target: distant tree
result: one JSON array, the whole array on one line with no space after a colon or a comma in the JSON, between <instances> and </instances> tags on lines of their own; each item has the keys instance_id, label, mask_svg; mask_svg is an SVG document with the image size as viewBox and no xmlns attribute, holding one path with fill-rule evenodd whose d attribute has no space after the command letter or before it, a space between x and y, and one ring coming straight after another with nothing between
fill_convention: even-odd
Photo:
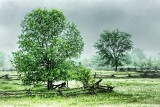
<instances>
[{"instance_id":1,"label":"distant tree","mask_svg":"<svg viewBox=\"0 0 160 107\"><path fill-rule=\"evenodd\" d=\"M76 63L80 62L82 63L80 64L86 67L94 68L101 67L105 67L106 65L104 59L103 60L99 54L97 54L92 56L86 58L86 57L83 58L82 56L80 59L76 59L75 62L78 62Z\"/></svg>"},{"instance_id":2,"label":"distant tree","mask_svg":"<svg viewBox=\"0 0 160 107\"><path fill-rule=\"evenodd\" d=\"M149 57L147 60L146 66L149 68L151 68L153 65L152 57Z\"/></svg>"},{"instance_id":3,"label":"distant tree","mask_svg":"<svg viewBox=\"0 0 160 107\"><path fill-rule=\"evenodd\" d=\"M70 77L69 71L71 70L67 70L71 67L71 62L69 62L71 58L78 57L81 53L83 49L84 44L81 36L75 25L73 23L69 23L66 19L62 12L55 9L48 10L46 9L40 9L40 8L34 10L26 15L23 20L21 24L22 28L22 33L19 37L19 42L18 40L19 47L19 51L13 53L13 58L14 56L13 62L17 71L24 74L23 80L25 84L30 84L41 81L47 81L47 84L48 90L52 89L52 81L54 77L54 80L66 80Z\"/></svg>"},{"instance_id":4,"label":"distant tree","mask_svg":"<svg viewBox=\"0 0 160 107\"><path fill-rule=\"evenodd\" d=\"M79 62L81 62L81 66L82 65L86 67L91 67L92 65L90 56L89 58L83 58L79 59L78 63Z\"/></svg>"},{"instance_id":5,"label":"distant tree","mask_svg":"<svg viewBox=\"0 0 160 107\"><path fill-rule=\"evenodd\" d=\"M159 68L160 66L160 53L158 53L158 57L156 63Z\"/></svg>"},{"instance_id":6,"label":"distant tree","mask_svg":"<svg viewBox=\"0 0 160 107\"><path fill-rule=\"evenodd\" d=\"M123 61L124 65L131 65L132 63L132 59L129 53L128 52L125 56Z\"/></svg>"},{"instance_id":7,"label":"distant tree","mask_svg":"<svg viewBox=\"0 0 160 107\"><path fill-rule=\"evenodd\" d=\"M0 67L3 67L4 65L5 60L5 56L6 54L2 51L0 51Z\"/></svg>"},{"instance_id":8,"label":"distant tree","mask_svg":"<svg viewBox=\"0 0 160 107\"><path fill-rule=\"evenodd\" d=\"M99 54L97 54L95 55L91 58L91 62L93 66L94 65L96 67L102 67L109 66L104 62L107 62L103 59L102 58Z\"/></svg>"},{"instance_id":9,"label":"distant tree","mask_svg":"<svg viewBox=\"0 0 160 107\"><path fill-rule=\"evenodd\" d=\"M146 65L146 61L142 61L139 63L139 67L143 68L146 67L147 63Z\"/></svg>"},{"instance_id":10,"label":"distant tree","mask_svg":"<svg viewBox=\"0 0 160 107\"><path fill-rule=\"evenodd\" d=\"M116 72L117 71L117 67L123 63L120 61L123 61L127 51L131 50L133 48L133 44L131 40L131 35L127 33L123 32L121 32L117 29L118 30L114 30L111 32L105 30L100 36L100 38L96 43L94 46L98 49L98 53L100 54L102 58L106 60L106 63L110 64L111 66L115 67Z\"/></svg>"},{"instance_id":11,"label":"distant tree","mask_svg":"<svg viewBox=\"0 0 160 107\"><path fill-rule=\"evenodd\" d=\"M151 60L151 64L152 62L151 66L154 68L160 69L160 57L159 56L157 57L153 57L155 58L150 57L153 58ZM150 62L150 61L149 60L149 62Z\"/></svg>"},{"instance_id":12,"label":"distant tree","mask_svg":"<svg viewBox=\"0 0 160 107\"><path fill-rule=\"evenodd\" d=\"M139 48L136 48L132 50L131 55L133 58L137 58L139 60L146 60L147 56L146 58L146 55L143 50Z\"/></svg>"},{"instance_id":13,"label":"distant tree","mask_svg":"<svg viewBox=\"0 0 160 107\"><path fill-rule=\"evenodd\" d=\"M133 66L136 68L138 66L137 62L133 62Z\"/></svg>"},{"instance_id":14,"label":"distant tree","mask_svg":"<svg viewBox=\"0 0 160 107\"><path fill-rule=\"evenodd\" d=\"M146 64L144 64L147 60L146 54L145 54L143 50L139 48L136 48L132 50L129 55L131 59L132 63L132 65L133 65L136 67L143 67L141 66L145 67ZM135 66L135 65L136 65L137 66Z\"/></svg>"},{"instance_id":15,"label":"distant tree","mask_svg":"<svg viewBox=\"0 0 160 107\"><path fill-rule=\"evenodd\" d=\"M3 65L3 69L6 70L15 70L11 62L12 58L12 55L8 53L9 54L5 53L4 52L5 56L5 57Z\"/></svg>"}]
</instances>

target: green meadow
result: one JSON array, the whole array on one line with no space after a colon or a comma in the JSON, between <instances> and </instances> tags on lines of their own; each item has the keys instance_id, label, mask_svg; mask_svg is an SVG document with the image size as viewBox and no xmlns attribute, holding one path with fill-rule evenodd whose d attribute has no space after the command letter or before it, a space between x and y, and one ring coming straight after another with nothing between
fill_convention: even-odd
<instances>
[{"instance_id":1,"label":"green meadow","mask_svg":"<svg viewBox=\"0 0 160 107\"><path fill-rule=\"evenodd\" d=\"M115 92L107 93L100 93L93 95L81 95L66 97L61 96L49 97L42 97L38 96L32 97L23 97L19 98L13 97L0 98L0 107L86 107L84 106L91 107L107 107L105 106L114 107L118 107L116 106L123 107L159 107L160 105L160 79L142 78L122 78L124 79L106 78L108 79L103 78L101 85L106 85L106 84L110 85L115 86L114 91ZM20 80L7 80L1 79L0 82L0 91L15 90L21 90L31 87L29 86L24 86ZM70 85L77 85L76 83L74 84L73 82L69 82Z\"/></svg>"}]
</instances>

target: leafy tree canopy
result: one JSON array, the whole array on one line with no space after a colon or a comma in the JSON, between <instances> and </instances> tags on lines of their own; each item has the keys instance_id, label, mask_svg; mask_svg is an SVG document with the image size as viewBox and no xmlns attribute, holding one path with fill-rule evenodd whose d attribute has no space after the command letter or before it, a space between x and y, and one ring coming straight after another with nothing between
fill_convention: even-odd
<instances>
[{"instance_id":1,"label":"leafy tree canopy","mask_svg":"<svg viewBox=\"0 0 160 107\"><path fill-rule=\"evenodd\" d=\"M116 68L117 71L118 64L119 65L123 64L120 62L124 60L124 57L127 51L131 50L133 48L133 44L131 40L131 35L127 33L123 32L121 32L117 29L118 30L112 30L114 31L110 32L106 30L100 35L100 39L96 42L94 46L98 49L98 53L100 54L102 58L106 60L106 64L107 63Z\"/></svg>"},{"instance_id":2,"label":"leafy tree canopy","mask_svg":"<svg viewBox=\"0 0 160 107\"><path fill-rule=\"evenodd\" d=\"M81 53L83 49L83 45L84 45L82 38L75 24L68 22L64 15L61 11L54 9L49 10L45 9L42 9L38 8L27 14L21 24L22 29L22 33L19 37L18 45L19 43L19 51L13 53L14 57L13 64L14 62L15 67L19 73L23 73L25 74L24 78L26 78L23 80L29 80L30 78L29 84L34 82L38 82L39 80L48 81L48 89L52 88L51 87L52 81L51 83L53 76L55 80L63 79L67 79L66 78L65 76L59 76L61 75L65 75L64 70L62 70L62 68L66 68L65 66L71 58L78 57Z\"/></svg>"}]
</instances>

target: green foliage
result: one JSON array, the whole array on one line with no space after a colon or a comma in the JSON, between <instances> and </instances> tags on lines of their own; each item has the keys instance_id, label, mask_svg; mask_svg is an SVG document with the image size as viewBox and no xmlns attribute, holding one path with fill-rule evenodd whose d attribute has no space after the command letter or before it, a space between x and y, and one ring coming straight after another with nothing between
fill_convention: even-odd
<instances>
[{"instance_id":1,"label":"green foliage","mask_svg":"<svg viewBox=\"0 0 160 107\"><path fill-rule=\"evenodd\" d=\"M19 42L18 40L19 47L19 51L13 53L13 58L14 56L13 62L17 71L24 74L24 81L29 81L29 84L32 83L40 81L40 80L45 81L49 80L51 81L53 77L57 80L61 79L65 79L65 80L69 77L64 76L67 72L63 73L63 72L67 65L67 60L71 60L69 59L77 57L82 53L84 42L83 44L82 38L79 31L77 30L76 26L72 23L68 22L62 12L55 9L48 10L46 9L42 9L38 8L27 14L21 24L22 28L22 33L19 37ZM62 68L64 68L63 70L62 72Z\"/></svg>"},{"instance_id":2,"label":"green foliage","mask_svg":"<svg viewBox=\"0 0 160 107\"><path fill-rule=\"evenodd\" d=\"M68 60L63 63L58 65L59 66L55 69L59 71L58 73L60 73L56 76L58 77L54 77L58 79L55 79L55 80L59 79L60 80L66 80L64 81L68 80L72 80L74 78L75 72L79 72L75 70L77 69L74 67L76 67L74 62L69 60Z\"/></svg>"},{"instance_id":3,"label":"green foliage","mask_svg":"<svg viewBox=\"0 0 160 107\"><path fill-rule=\"evenodd\" d=\"M123 63L123 65L128 65L132 64L132 58L129 53L127 53L124 58Z\"/></svg>"},{"instance_id":4,"label":"green foliage","mask_svg":"<svg viewBox=\"0 0 160 107\"><path fill-rule=\"evenodd\" d=\"M144 67L146 64L145 65L147 58L143 50L139 48L134 48L136 49L133 49L129 55L131 59L132 63L133 66L138 67Z\"/></svg>"},{"instance_id":5,"label":"green foliage","mask_svg":"<svg viewBox=\"0 0 160 107\"><path fill-rule=\"evenodd\" d=\"M108 64L114 67L116 67L116 71L118 66L118 65L122 65L122 61L123 61L127 51L131 50L133 48L133 44L131 40L131 35L124 32L120 32L119 30L114 30L111 32L105 30L100 36L100 38L96 43L94 46L98 49L98 52L102 58L106 60L106 64Z\"/></svg>"},{"instance_id":6,"label":"green foliage","mask_svg":"<svg viewBox=\"0 0 160 107\"><path fill-rule=\"evenodd\" d=\"M109 66L105 63L106 61L104 59L103 60L99 54L97 54L93 56L91 60L92 64L96 67L102 67Z\"/></svg>"},{"instance_id":7,"label":"green foliage","mask_svg":"<svg viewBox=\"0 0 160 107\"><path fill-rule=\"evenodd\" d=\"M134 49L129 53L128 54L126 58L128 60L125 61L125 65L130 65L131 66L144 68L148 68L152 69L160 67L159 64L160 66L160 58L156 57L158 58L154 58L150 56L151 57L146 57L146 56L145 52L141 49L140 48L136 48ZM129 64L128 62L129 60Z\"/></svg>"},{"instance_id":8,"label":"green foliage","mask_svg":"<svg viewBox=\"0 0 160 107\"><path fill-rule=\"evenodd\" d=\"M93 78L91 76L91 69L87 68L83 66L80 65L76 67L77 72L76 70L75 74L76 73L74 78L78 81L81 81L82 82L84 87L88 86L91 81Z\"/></svg>"},{"instance_id":9,"label":"green foliage","mask_svg":"<svg viewBox=\"0 0 160 107\"><path fill-rule=\"evenodd\" d=\"M77 61L77 62L81 62L82 65L86 67L96 68L99 67L105 67L106 66L105 61L106 60L103 60L99 54L95 54L97 55L94 55L90 57L86 58L82 58Z\"/></svg>"},{"instance_id":10,"label":"green foliage","mask_svg":"<svg viewBox=\"0 0 160 107\"><path fill-rule=\"evenodd\" d=\"M92 61L91 57L87 57L89 58L83 57L85 58L81 58L76 61L77 63L80 62L82 63L80 64L86 67L92 67L93 64Z\"/></svg>"},{"instance_id":11,"label":"green foliage","mask_svg":"<svg viewBox=\"0 0 160 107\"><path fill-rule=\"evenodd\" d=\"M146 58L146 56L143 50L139 48L135 48L135 50L134 48L131 54L133 55L131 56L138 59L136 60L145 60Z\"/></svg>"}]
</instances>

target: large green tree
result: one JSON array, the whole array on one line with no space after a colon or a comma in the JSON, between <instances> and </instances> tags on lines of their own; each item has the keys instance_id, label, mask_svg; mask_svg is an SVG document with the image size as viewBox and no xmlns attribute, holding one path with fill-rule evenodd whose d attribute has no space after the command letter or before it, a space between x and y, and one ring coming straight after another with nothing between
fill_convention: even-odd
<instances>
[{"instance_id":1,"label":"large green tree","mask_svg":"<svg viewBox=\"0 0 160 107\"><path fill-rule=\"evenodd\" d=\"M117 67L122 64L121 61L123 61L125 56L126 52L132 49L133 48L133 44L131 40L131 35L127 33L123 32L121 32L117 29L118 30L112 30L114 31L110 32L106 30L100 35L100 39L96 42L94 46L98 49L98 53L100 54L102 58L106 60L106 63L111 65L111 66L115 67L116 72L117 71Z\"/></svg>"},{"instance_id":2,"label":"large green tree","mask_svg":"<svg viewBox=\"0 0 160 107\"><path fill-rule=\"evenodd\" d=\"M64 70L69 63L70 58L78 57L81 53L83 49L84 44L81 36L79 31L78 31L76 26L74 24L67 21L64 15L61 11L54 9L49 10L45 9L41 9L39 8L32 11L25 16L24 19L21 24L22 29L22 33L19 37L19 42L18 40L19 47L19 51L13 53L14 58L13 62L17 71L24 74L23 81L26 83L31 84L40 81L47 81L47 85L48 89L52 89L52 79L57 80L63 79L66 80L66 76L69 77L69 70Z\"/></svg>"}]
</instances>

